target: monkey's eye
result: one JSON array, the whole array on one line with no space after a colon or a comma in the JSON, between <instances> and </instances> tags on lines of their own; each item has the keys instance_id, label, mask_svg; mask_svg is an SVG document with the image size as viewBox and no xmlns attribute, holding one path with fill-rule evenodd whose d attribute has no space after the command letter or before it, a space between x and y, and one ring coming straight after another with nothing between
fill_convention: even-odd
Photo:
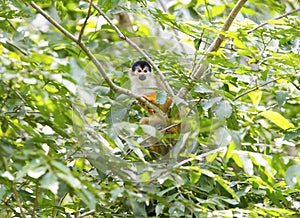
<instances>
[{"instance_id":1,"label":"monkey's eye","mask_svg":"<svg viewBox=\"0 0 300 218\"><path fill-rule=\"evenodd\" d=\"M143 71L141 70L140 68L138 71L139 73Z\"/></svg>"},{"instance_id":2,"label":"monkey's eye","mask_svg":"<svg viewBox=\"0 0 300 218\"><path fill-rule=\"evenodd\" d=\"M144 73L147 73L148 71L149 70L144 70Z\"/></svg>"}]
</instances>

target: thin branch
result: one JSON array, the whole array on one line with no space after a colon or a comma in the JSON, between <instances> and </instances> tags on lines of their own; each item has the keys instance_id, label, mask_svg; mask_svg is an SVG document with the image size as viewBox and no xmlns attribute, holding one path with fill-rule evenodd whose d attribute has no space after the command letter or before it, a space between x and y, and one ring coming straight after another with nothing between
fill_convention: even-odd
<instances>
[{"instance_id":1,"label":"thin branch","mask_svg":"<svg viewBox=\"0 0 300 218\"><path fill-rule=\"evenodd\" d=\"M34 218L35 217L35 213L37 209L39 196L39 183L40 179L37 179L36 181L36 185L35 196L34 205L32 211L32 216L30 217Z\"/></svg>"},{"instance_id":2,"label":"thin branch","mask_svg":"<svg viewBox=\"0 0 300 218\"><path fill-rule=\"evenodd\" d=\"M152 104L142 97L134 93L129 90L116 85L109 77L105 71L105 70L101 64L93 54L83 42L78 40L76 37L69 32L50 16L39 6L34 2L32 1L31 0L30 5L35 9L54 26L68 38L75 42L93 63L96 67L98 71L102 76L109 86L113 90L129 96L134 98L138 100L143 103L150 108L152 108L160 117L164 117L164 113L156 106Z\"/></svg>"},{"instance_id":3,"label":"thin branch","mask_svg":"<svg viewBox=\"0 0 300 218\"><path fill-rule=\"evenodd\" d=\"M59 24L49 15L40 7L34 2L32 1L31 0L30 5L42 15L47 20L68 38L75 42L77 42L77 38L74 36Z\"/></svg>"},{"instance_id":4,"label":"thin branch","mask_svg":"<svg viewBox=\"0 0 300 218\"><path fill-rule=\"evenodd\" d=\"M68 193L66 191L64 194L59 200L58 204L55 206L60 207L63 201L66 197ZM57 211L54 211L53 218L56 218L57 214ZM54 210L54 207L53 208Z\"/></svg>"},{"instance_id":5,"label":"thin branch","mask_svg":"<svg viewBox=\"0 0 300 218\"><path fill-rule=\"evenodd\" d=\"M168 175L169 174L173 171L171 170L174 169L178 168L187 163L196 160L201 161L207 156L214 153L223 151L224 150L228 148L226 147L220 147L218 148L205 153L198 155L197 156L186 159L178 163L173 166L172 165L172 169L167 169L154 177L149 180L148 183L149 184L156 180L157 178Z\"/></svg>"},{"instance_id":6,"label":"thin branch","mask_svg":"<svg viewBox=\"0 0 300 218\"><path fill-rule=\"evenodd\" d=\"M171 94L173 97L174 93L172 89L168 83L167 83L165 78L163 74L157 66L149 56L135 43L123 33L119 30L119 29L110 19L97 5L93 3L93 6L104 18L116 32L120 38L124 40L141 54L153 67L159 75L160 78L162 82L165 86L170 94Z\"/></svg>"},{"instance_id":7,"label":"thin branch","mask_svg":"<svg viewBox=\"0 0 300 218\"><path fill-rule=\"evenodd\" d=\"M295 86L296 89L300 90L300 85L296 85L294 82L290 82Z\"/></svg>"},{"instance_id":8,"label":"thin branch","mask_svg":"<svg viewBox=\"0 0 300 218\"><path fill-rule=\"evenodd\" d=\"M15 199L20 211L21 217L24 218L26 217L23 210L20 198L15 185L13 182L14 181L9 180L11 181L9 181L14 195L15 197ZM6 171L8 171L8 168L7 163L5 158L3 156L2 160L5 172Z\"/></svg>"},{"instance_id":9,"label":"thin branch","mask_svg":"<svg viewBox=\"0 0 300 218\"><path fill-rule=\"evenodd\" d=\"M85 20L83 24L80 32L78 37L78 41L81 41L82 39L82 38L84 31L85 28L88 20L90 16L91 12L92 4L92 0L89 0L89 6L87 14Z\"/></svg>"},{"instance_id":10,"label":"thin branch","mask_svg":"<svg viewBox=\"0 0 300 218\"><path fill-rule=\"evenodd\" d=\"M186 159L173 166L173 169L175 169L185 164L194 160L202 161L203 159L204 158L208 156L209 155L213 154L217 152L221 152L227 149L227 147L219 147L219 148L212 150L202 154L198 155L197 156Z\"/></svg>"},{"instance_id":11,"label":"thin branch","mask_svg":"<svg viewBox=\"0 0 300 218\"><path fill-rule=\"evenodd\" d=\"M170 129L179 125L181 125L181 122L177 122L179 123L174 123L158 131L161 133L164 133L165 131ZM153 136L149 136L147 137L140 142L138 143L141 144L142 144L152 138L153 138ZM148 145L146 146L142 146L145 148L153 146L154 145Z\"/></svg>"},{"instance_id":12,"label":"thin branch","mask_svg":"<svg viewBox=\"0 0 300 218\"><path fill-rule=\"evenodd\" d=\"M261 85L255 87L246 91L247 92L244 92L233 99L234 102L236 100L243 96L247 95L249 93L259 89L265 86L278 80L282 78L276 78L278 79L274 79L267 82Z\"/></svg>"},{"instance_id":13,"label":"thin branch","mask_svg":"<svg viewBox=\"0 0 300 218\"><path fill-rule=\"evenodd\" d=\"M292 11L288 12L273 19L274 20L278 20L292 14L300 11L300 8L296 9ZM259 28L260 28L270 23L267 21L247 31L247 34L251 33Z\"/></svg>"},{"instance_id":14,"label":"thin branch","mask_svg":"<svg viewBox=\"0 0 300 218\"><path fill-rule=\"evenodd\" d=\"M93 209L93 210L88 211L84 213L79 216L78 217L78 218L82 218L95 213L97 211Z\"/></svg>"},{"instance_id":15,"label":"thin branch","mask_svg":"<svg viewBox=\"0 0 300 218\"><path fill-rule=\"evenodd\" d=\"M26 56L28 56L28 53L18 46L14 44L7 41L5 42L10 46L11 46L17 50L21 53Z\"/></svg>"}]
</instances>

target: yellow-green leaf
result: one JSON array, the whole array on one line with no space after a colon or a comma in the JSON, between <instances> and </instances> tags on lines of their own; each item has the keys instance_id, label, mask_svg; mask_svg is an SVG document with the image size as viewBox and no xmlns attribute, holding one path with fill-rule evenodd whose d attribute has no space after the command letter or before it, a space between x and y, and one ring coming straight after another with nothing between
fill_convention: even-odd
<instances>
[{"instance_id":1,"label":"yellow-green leaf","mask_svg":"<svg viewBox=\"0 0 300 218\"><path fill-rule=\"evenodd\" d=\"M294 125L287 120L287 119L277 112L271 111L266 111L259 114L262 116L263 116L271 121L282 129L287 130L285 129L294 128Z\"/></svg>"},{"instance_id":2,"label":"yellow-green leaf","mask_svg":"<svg viewBox=\"0 0 300 218\"><path fill-rule=\"evenodd\" d=\"M257 91L250 92L248 95L250 98L254 106L257 107L260 102L262 96L262 92L261 90L257 90Z\"/></svg>"}]
</instances>

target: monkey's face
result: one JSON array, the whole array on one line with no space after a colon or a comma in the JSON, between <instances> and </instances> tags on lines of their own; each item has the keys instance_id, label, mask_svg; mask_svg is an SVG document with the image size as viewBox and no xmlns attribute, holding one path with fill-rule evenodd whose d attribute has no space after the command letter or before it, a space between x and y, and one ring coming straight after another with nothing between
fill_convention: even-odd
<instances>
[{"instance_id":1,"label":"monkey's face","mask_svg":"<svg viewBox=\"0 0 300 218\"><path fill-rule=\"evenodd\" d=\"M148 77L152 74L151 70L151 66L145 61L138 61L134 63L131 70L132 70L131 72L133 76L137 76L139 80L143 81L147 79L147 77Z\"/></svg>"}]
</instances>

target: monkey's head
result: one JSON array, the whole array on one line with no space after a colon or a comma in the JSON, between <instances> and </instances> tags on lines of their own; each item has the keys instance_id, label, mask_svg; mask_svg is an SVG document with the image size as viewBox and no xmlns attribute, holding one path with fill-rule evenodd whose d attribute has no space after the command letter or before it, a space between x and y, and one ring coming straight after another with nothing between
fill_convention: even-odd
<instances>
[{"instance_id":1,"label":"monkey's head","mask_svg":"<svg viewBox=\"0 0 300 218\"><path fill-rule=\"evenodd\" d=\"M138 79L142 81L146 80L146 78L152 74L151 67L148 62L140 60L141 61L136 61L132 66L131 70L131 74L135 76L138 76Z\"/></svg>"}]
</instances>

